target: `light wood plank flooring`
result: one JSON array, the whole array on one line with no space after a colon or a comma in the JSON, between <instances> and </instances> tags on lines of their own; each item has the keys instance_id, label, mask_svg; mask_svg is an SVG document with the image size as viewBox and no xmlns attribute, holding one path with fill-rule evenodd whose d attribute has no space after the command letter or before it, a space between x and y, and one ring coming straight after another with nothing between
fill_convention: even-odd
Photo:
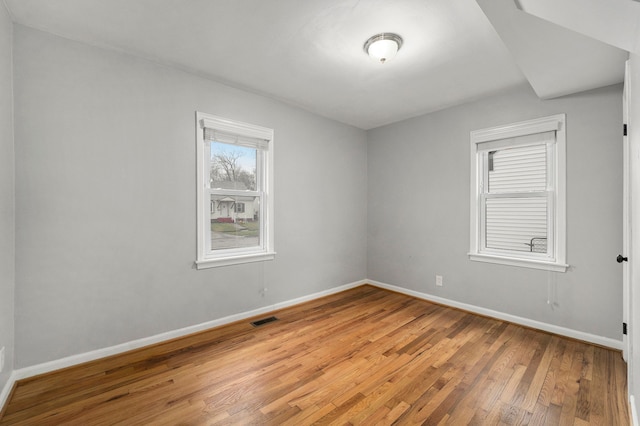
<instances>
[{"instance_id":1,"label":"light wood plank flooring","mask_svg":"<svg viewBox=\"0 0 640 426\"><path fill-rule=\"evenodd\" d=\"M274 313L280 320L255 328L244 321L150 347L18 382L0 424L75 425L208 425L409 424L492 425L501 424L558 425L629 425L626 397L626 367L619 352L422 301L369 286L364 286Z\"/></svg>"}]
</instances>

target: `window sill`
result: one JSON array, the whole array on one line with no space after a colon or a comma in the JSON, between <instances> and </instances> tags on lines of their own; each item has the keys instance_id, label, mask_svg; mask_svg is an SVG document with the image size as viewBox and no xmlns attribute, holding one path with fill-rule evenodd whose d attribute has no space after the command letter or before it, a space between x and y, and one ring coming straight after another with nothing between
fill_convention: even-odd
<instances>
[{"instance_id":1,"label":"window sill","mask_svg":"<svg viewBox=\"0 0 640 426\"><path fill-rule=\"evenodd\" d=\"M468 255L470 260L474 261L506 265L520 267L545 270L556 272L566 272L569 266L566 264L549 262L534 260L490 255L474 253L469 253Z\"/></svg>"},{"instance_id":2,"label":"window sill","mask_svg":"<svg viewBox=\"0 0 640 426\"><path fill-rule=\"evenodd\" d=\"M198 260L195 262L197 270L240 264L273 260L275 257L276 252L267 252L265 253L260 253L220 258L204 259Z\"/></svg>"}]
</instances>

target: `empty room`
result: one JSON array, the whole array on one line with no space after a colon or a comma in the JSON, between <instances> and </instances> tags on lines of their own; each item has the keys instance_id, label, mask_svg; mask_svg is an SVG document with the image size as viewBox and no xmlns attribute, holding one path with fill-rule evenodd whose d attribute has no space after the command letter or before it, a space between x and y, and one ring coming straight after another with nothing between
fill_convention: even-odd
<instances>
[{"instance_id":1,"label":"empty room","mask_svg":"<svg viewBox=\"0 0 640 426\"><path fill-rule=\"evenodd\" d=\"M638 425L640 371L640 255L640 155L640 2L633 0L262 0L1 0L0 5L0 425L196 425L421 424Z\"/></svg>"}]
</instances>

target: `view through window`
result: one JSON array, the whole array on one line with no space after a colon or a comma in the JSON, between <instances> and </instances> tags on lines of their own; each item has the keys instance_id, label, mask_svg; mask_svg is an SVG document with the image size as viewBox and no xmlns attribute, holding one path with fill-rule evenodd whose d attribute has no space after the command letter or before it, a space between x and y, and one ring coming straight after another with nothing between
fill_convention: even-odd
<instances>
[{"instance_id":1,"label":"view through window","mask_svg":"<svg viewBox=\"0 0 640 426\"><path fill-rule=\"evenodd\" d=\"M259 154L258 149L216 142L210 142L210 166L209 170L211 194L210 212L211 228L211 249L214 250L245 247L260 246L260 195L257 189L258 171L258 159Z\"/></svg>"}]
</instances>

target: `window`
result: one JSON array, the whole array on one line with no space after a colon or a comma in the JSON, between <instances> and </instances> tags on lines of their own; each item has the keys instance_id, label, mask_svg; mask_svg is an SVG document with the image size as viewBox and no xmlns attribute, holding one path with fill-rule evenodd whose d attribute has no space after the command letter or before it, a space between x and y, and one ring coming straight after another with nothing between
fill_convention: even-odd
<instances>
[{"instance_id":1,"label":"window","mask_svg":"<svg viewBox=\"0 0 640 426\"><path fill-rule=\"evenodd\" d=\"M196 116L197 122L197 233L198 237L196 265L198 269L274 259L273 237L273 130L245 123L230 120L198 112Z\"/></svg>"},{"instance_id":2,"label":"window","mask_svg":"<svg viewBox=\"0 0 640 426\"><path fill-rule=\"evenodd\" d=\"M471 229L470 260L566 272L566 231L565 114L548 117L471 132Z\"/></svg>"}]
</instances>

